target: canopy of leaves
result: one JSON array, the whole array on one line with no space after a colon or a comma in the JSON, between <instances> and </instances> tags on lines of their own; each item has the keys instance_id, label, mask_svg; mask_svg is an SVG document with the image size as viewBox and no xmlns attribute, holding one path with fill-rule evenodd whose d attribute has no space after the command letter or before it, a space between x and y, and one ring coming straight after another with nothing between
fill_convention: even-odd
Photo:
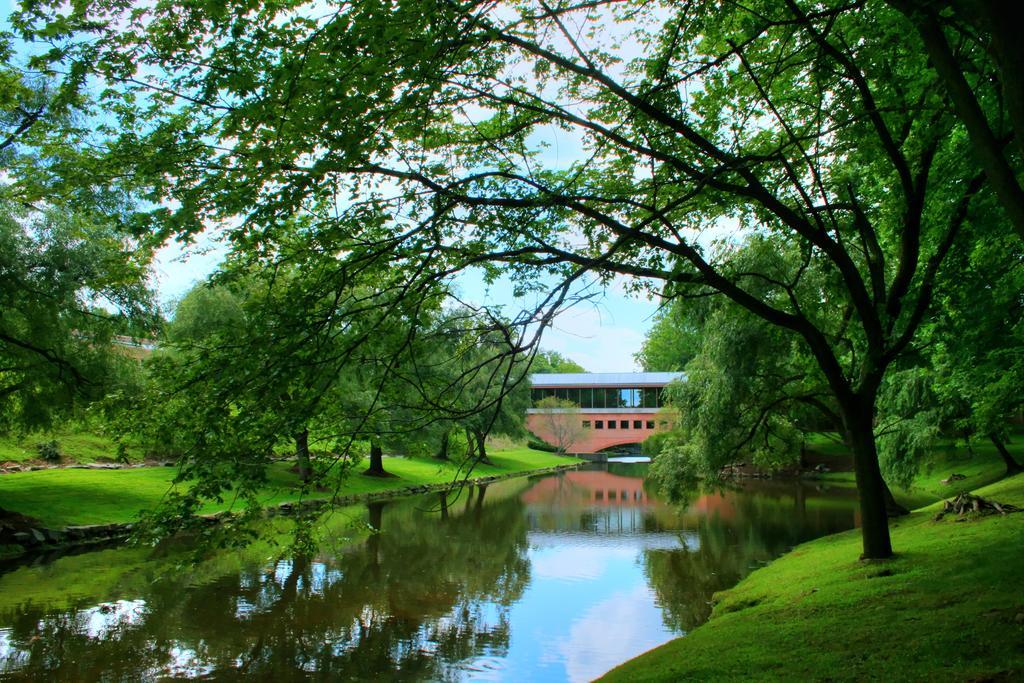
<instances>
[{"instance_id":1,"label":"canopy of leaves","mask_svg":"<svg viewBox=\"0 0 1024 683\"><path fill-rule=\"evenodd\" d=\"M564 356L560 353L556 351L540 349L535 355L530 368L530 372L539 374L546 373L585 373L586 371L582 366Z\"/></svg>"}]
</instances>

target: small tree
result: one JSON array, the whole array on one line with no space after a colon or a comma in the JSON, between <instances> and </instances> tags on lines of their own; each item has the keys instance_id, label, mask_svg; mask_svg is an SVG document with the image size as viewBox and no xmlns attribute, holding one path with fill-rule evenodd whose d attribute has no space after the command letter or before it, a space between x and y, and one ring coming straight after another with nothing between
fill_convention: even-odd
<instances>
[{"instance_id":1,"label":"small tree","mask_svg":"<svg viewBox=\"0 0 1024 683\"><path fill-rule=\"evenodd\" d=\"M538 402L535 407L541 412L541 425L546 436L557 449L557 453L565 453L578 441L583 437L584 433L579 406L571 401L554 397L547 397Z\"/></svg>"}]
</instances>

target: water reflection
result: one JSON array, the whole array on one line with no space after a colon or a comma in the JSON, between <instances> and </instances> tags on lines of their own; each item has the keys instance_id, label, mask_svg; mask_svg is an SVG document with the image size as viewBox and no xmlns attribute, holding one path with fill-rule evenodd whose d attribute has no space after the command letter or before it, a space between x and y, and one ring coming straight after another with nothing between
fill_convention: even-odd
<instances>
[{"instance_id":1,"label":"water reflection","mask_svg":"<svg viewBox=\"0 0 1024 683\"><path fill-rule=\"evenodd\" d=\"M643 480L644 464L613 464L539 478L515 480L467 490L458 497L416 499L374 504L348 514L362 520L355 528L343 512L324 523L330 539L356 535L358 540L328 544L318 556L274 558L271 546L254 547L244 556L219 556L189 572L181 571L179 551L106 550L8 570L0 579L0 670L6 677L57 680L133 680L164 677L239 676L280 680L303 678L362 680L384 675L391 680L587 680L707 619L710 596L798 542L854 525L854 498L846 491L821 491L796 483L758 482L725 492L696 492L688 506L669 505ZM353 532L368 525L379 533Z\"/></svg>"}]
</instances>

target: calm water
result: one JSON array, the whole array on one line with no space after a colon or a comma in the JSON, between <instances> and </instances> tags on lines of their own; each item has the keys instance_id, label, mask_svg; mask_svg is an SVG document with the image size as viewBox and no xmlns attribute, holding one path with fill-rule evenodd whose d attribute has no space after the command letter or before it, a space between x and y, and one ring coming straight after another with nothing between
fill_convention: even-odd
<instances>
[{"instance_id":1,"label":"calm water","mask_svg":"<svg viewBox=\"0 0 1024 683\"><path fill-rule=\"evenodd\" d=\"M710 596L799 542L855 525L855 500L850 489L821 490L808 483L751 482L733 490L693 494L688 504L669 505L644 479L645 464L611 464L557 475L508 481L466 491L442 510L438 497L415 498L339 511L319 527L325 541L318 556L280 559L283 551L264 542L241 552L223 552L191 567L184 548L155 550L129 548L96 551L0 569L0 678L48 680L129 680L202 677L219 679L442 680L583 681L695 627L708 617ZM382 531L366 534L367 523Z\"/></svg>"}]
</instances>

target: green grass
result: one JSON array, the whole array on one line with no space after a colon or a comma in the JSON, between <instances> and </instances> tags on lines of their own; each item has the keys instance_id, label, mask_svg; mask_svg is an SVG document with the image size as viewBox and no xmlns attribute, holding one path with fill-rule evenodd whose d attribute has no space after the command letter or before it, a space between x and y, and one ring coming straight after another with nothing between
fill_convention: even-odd
<instances>
[{"instance_id":1,"label":"green grass","mask_svg":"<svg viewBox=\"0 0 1024 683\"><path fill-rule=\"evenodd\" d=\"M0 507L37 518L49 527L58 528L71 525L129 522L137 519L140 511L155 508L170 489L176 470L167 466L126 470L46 470L0 475ZM385 458L385 469L398 476L385 479L366 477L360 474L351 474L342 487L341 494L357 494L399 489L411 486L451 481L457 472L453 465L430 460L403 458ZM473 477L521 472L580 461L521 448L491 454L494 465L481 465L474 469ZM299 478L288 470L291 463L281 462L270 469L270 481L262 501L268 506L299 498ZM229 508L229 501L222 504L211 503L204 508L205 513Z\"/></svg>"},{"instance_id":2,"label":"green grass","mask_svg":"<svg viewBox=\"0 0 1024 683\"><path fill-rule=\"evenodd\" d=\"M916 681L1020 680L1024 675L1024 512L959 522L949 518L934 522L937 503L893 524L892 539L898 557L886 562L861 563L859 530L822 538L800 546L768 566L751 574L733 589L718 594L711 620L689 634L617 667L602 680L615 681L746 680L861 680ZM979 495L1024 507L1024 474L976 490Z\"/></svg>"},{"instance_id":3,"label":"green grass","mask_svg":"<svg viewBox=\"0 0 1024 683\"><path fill-rule=\"evenodd\" d=\"M21 437L12 435L0 436L0 462L42 462L39 456L38 447L40 443L53 440L57 441L63 464L74 463L112 462L116 461L117 447L113 439L93 433L68 429L51 432L33 434ZM128 447L129 460L137 462L142 460L142 452L139 448Z\"/></svg>"},{"instance_id":4,"label":"green grass","mask_svg":"<svg viewBox=\"0 0 1024 683\"><path fill-rule=\"evenodd\" d=\"M840 439L835 433L814 432L806 434L805 443L807 450L819 453L823 455L839 457L850 455L850 450Z\"/></svg>"},{"instance_id":5,"label":"green grass","mask_svg":"<svg viewBox=\"0 0 1024 683\"><path fill-rule=\"evenodd\" d=\"M903 504L914 508L921 507L956 494L964 490L972 490L999 480L1005 475L1005 465L990 441L978 441L969 449L946 438L937 444L909 486L905 488L893 487L893 493ZM838 444L821 434L811 434L808 439L809 447L823 453L838 455L848 452L843 444ZM831 482L855 483L854 472L830 472L814 477ZM1019 462L1024 462L1024 435L1018 434L1008 448ZM966 478L947 485L941 482L954 473L963 474Z\"/></svg>"}]
</instances>

